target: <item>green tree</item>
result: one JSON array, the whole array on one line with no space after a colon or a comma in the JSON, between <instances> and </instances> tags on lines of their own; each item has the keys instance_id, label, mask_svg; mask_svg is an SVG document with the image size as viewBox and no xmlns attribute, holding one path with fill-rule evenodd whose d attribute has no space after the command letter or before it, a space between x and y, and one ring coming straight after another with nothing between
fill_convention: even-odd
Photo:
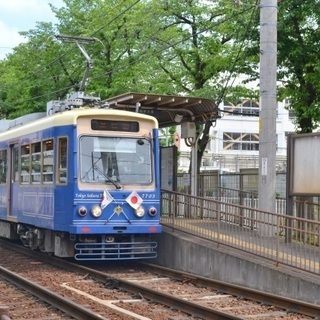
<instances>
[{"instance_id":1,"label":"green tree","mask_svg":"<svg viewBox=\"0 0 320 320\"><path fill-rule=\"evenodd\" d=\"M256 18L255 6L246 6L243 10L229 3L231 1L220 1L211 3L193 0L183 1L174 0L170 1L150 1L154 15L158 15L159 19L155 22L158 32L154 37L153 45L159 69L163 71L167 77L167 81L172 83L174 92L189 95L211 98L219 103L222 98L226 98L226 88L228 84L227 80L240 73L249 73L254 75L252 66L256 66L258 54L250 61L242 54L242 50L247 30L246 26L249 22L253 22L252 17ZM197 132L201 135L198 140L198 147L197 154L199 170L202 157L209 139L209 132L213 123L210 121L198 127ZM235 92L241 89L237 86ZM228 96L233 96L230 90ZM238 26L243 26L242 31Z\"/></svg>"},{"instance_id":2,"label":"green tree","mask_svg":"<svg viewBox=\"0 0 320 320\"><path fill-rule=\"evenodd\" d=\"M288 0L279 2L278 45L278 64L279 68L278 77L282 84L279 90L280 98L289 98L289 109L294 111L296 118L296 123L297 131L303 133L311 132L319 126L320 116L320 103L319 99L320 95L320 50L319 46L320 40L320 1L316 0Z\"/></svg>"},{"instance_id":3,"label":"green tree","mask_svg":"<svg viewBox=\"0 0 320 320\"><path fill-rule=\"evenodd\" d=\"M128 3L98 0L93 1L65 0L65 5L62 9L52 8L60 22L55 26L43 23L37 25L36 29L23 33L28 42L17 47L14 53L3 63L8 73L7 77L0 73L0 82L4 84L5 90L3 110L7 116L12 117L21 114L45 109L46 101L64 97L69 90L76 90L87 63L75 44L62 43L53 36L59 34L90 37L96 37L98 41L85 47L94 64L87 91L95 95L101 95L102 99L129 91L150 92L162 94L176 94L198 96L214 99L218 103L224 98L237 100L239 92L244 96L252 96L239 85L232 90L225 90L232 85L231 78L241 73L257 74L253 71L259 56L257 51L252 55L244 56L243 51L245 44L257 49L252 43L246 43L250 24L256 19L256 3L239 7L227 0L204 2L198 0L178 1L132 1ZM197 129L201 134L198 145L198 164L209 139L209 131L212 124L210 121ZM14 105L14 101L21 98L21 103Z\"/></svg>"},{"instance_id":4,"label":"green tree","mask_svg":"<svg viewBox=\"0 0 320 320\"><path fill-rule=\"evenodd\" d=\"M76 0L68 0L64 8L55 10L60 22L58 29L61 34L88 36L99 39L96 45L90 49L90 55L93 59L94 67L89 87L100 94L104 98L114 96L128 91L166 93L173 93L172 87L163 76L163 72L155 67L153 50L151 44L153 40L151 34L158 32L153 23L154 17L147 2L143 1L119 2L115 1L107 2L101 0L85 2Z\"/></svg>"},{"instance_id":5,"label":"green tree","mask_svg":"<svg viewBox=\"0 0 320 320\"><path fill-rule=\"evenodd\" d=\"M174 135L176 131L176 126L170 126L172 127L164 128L160 129L161 133L161 134L163 137L160 142L160 145L163 147L171 146L174 145Z\"/></svg>"},{"instance_id":6,"label":"green tree","mask_svg":"<svg viewBox=\"0 0 320 320\"><path fill-rule=\"evenodd\" d=\"M54 94L66 86L64 82L60 82L59 76L59 70L54 62L58 48L57 46L52 46L50 39L53 32L53 27L51 23L42 22L37 24L37 28L26 32L21 32L21 34L30 40L26 43L22 43L14 49L13 53L8 55L7 59L0 62L0 75L1 91L5 93L2 100L1 105L2 115L7 118L14 118L32 112L45 111L46 104L43 102L59 96Z\"/></svg>"}]
</instances>

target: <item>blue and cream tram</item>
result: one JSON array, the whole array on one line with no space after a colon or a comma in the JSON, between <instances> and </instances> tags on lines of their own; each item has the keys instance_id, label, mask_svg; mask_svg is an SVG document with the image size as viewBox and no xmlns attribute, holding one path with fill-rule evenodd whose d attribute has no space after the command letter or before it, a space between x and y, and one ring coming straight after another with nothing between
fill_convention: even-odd
<instances>
[{"instance_id":1,"label":"blue and cream tram","mask_svg":"<svg viewBox=\"0 0 320 320\"><path fill-rule=\"evenodd\" d=\"M60 257L74 257L78 260L101 260L142 259L156 257L156 243L152 238L152 234L161 233L160 216L160 187L158 123L154 117L133 112L102 108L79 107L57 112L51 115L33 114L26 117L32 120L25 122L25 117L11 121L6 121L0 134L0 236L13 239L19 237L26 246L48 252Z\"/></svg>"}]
</instances>

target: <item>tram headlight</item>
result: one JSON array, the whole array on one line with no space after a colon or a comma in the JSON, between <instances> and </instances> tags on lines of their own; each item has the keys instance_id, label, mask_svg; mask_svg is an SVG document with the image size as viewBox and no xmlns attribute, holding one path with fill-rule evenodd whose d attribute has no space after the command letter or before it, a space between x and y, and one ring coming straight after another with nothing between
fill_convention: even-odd
<instances>
[{"instance_id":1,"label":"tram headlight","mask_svg":"<svg viewBox=\"0 0 320 320\"><path fill-rule=\"evenodd\" d=\"M99 218L101 216L102 212L102 210L100 206L96 205L97 206L93 206L91 209L91 215L95 218Z\"/></svg>"},{"instance_id":2,"label":"tram headlight","mask_svg":"<svg viewBox=\"0 0 320 320\"><path fill-rule=\"evenodd\" d=\"M139 206L136 210L135 208L135 214L138 218L142 218L145 214L145 210L143 206Z\"/></svg>"},{"instance_id":3,"label":"tram headlight","mask_svg":"<svg viewBox=\"0 0 320 320\"><path fill-rule=\"evenodd\" d=\"M82 206L78 208L78 212L77 210L79 216L84 217L87 213L87 208L84 206Z\"/></svg>"},{"instance_id":4,"label":"tram headlight","mask_svg":"<svg viewBox=\"0 0 320 320\"><path fill-rule=\"evenodd\" d=\"M150 216L154 217L157 213L157 209L154 207L150 207L148 212Z\"/></svg>"}]
</instances>

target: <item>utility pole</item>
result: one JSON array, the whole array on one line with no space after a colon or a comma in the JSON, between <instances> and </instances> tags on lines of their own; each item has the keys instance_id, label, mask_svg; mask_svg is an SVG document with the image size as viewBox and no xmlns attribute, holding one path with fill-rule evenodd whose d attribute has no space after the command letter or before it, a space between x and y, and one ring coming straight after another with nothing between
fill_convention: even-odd
<instances>
[{"instance_id":1,"label":"utility pole","mask_svg":"<svg viewBox=\"0 0 320 320\"><path fill-rule=\"evenodd\" d=\"M275 192L276 170L276 125L277 99L276 95L277 57L277 0L261 0L260 3L260 107L259 130L259 210L275 212ZM260 230L266 235L270 235L269 230Z\"/></svg>"}]
</instances>

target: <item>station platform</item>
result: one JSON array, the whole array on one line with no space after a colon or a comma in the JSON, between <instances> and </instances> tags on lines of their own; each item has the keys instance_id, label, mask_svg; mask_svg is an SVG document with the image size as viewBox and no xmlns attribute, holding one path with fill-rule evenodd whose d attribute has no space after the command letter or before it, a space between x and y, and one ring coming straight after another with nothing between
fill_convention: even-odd
<instances>
[{"instance_id":1,"label":"station platform","mask_svg":"<svg viewBox=\"0 0 320 320\"><path fill-rule=\"evenodd\" d=\"M159 265L233 284L271 293L298 300L320 305L320 272L318 273L319 268L320 254L318 263L312 262L315 272L308 272L295 267L291 267L280 263L276 264L274 261L252 253L246 252L245 246L264 246L264 250L273 255L274 240L270 237L270 241L260 241L259 236L252 238L248 233L248 237L244 234L241 241L244 250L233 248L222 243L204 239L183 231L164 225L162 234L155 236L158 246L158 256L153 262ZM295 259L295 250L300 250L299 247L291 247L283 243L278 243L277 246L283 246L280 251L286 258ZM196 227L201 231L206 232L210 229L215 228L215 224L203 223L198 222ZM223 237L232 237L226 229ZM317 253L320 249L317 247L312 249ZM307 260L302 263L309 263ZM297 264L302 262L297 260ZM193 223L192 228L195 227Z\"/></svg>"}]
</instances>

